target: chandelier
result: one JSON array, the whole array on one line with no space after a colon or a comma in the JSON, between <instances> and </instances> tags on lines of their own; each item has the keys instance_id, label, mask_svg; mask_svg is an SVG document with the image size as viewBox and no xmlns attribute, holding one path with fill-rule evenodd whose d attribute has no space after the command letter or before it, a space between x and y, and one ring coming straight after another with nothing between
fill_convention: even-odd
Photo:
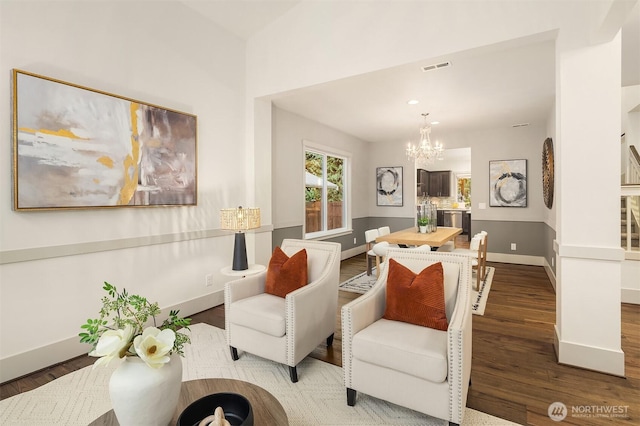
<instances>
[{"instance_id":1,"label":"chandelier","mask_svg":"<svg viewBox=\"0 0 640 426\"><path fill-rule=\"evenodd\" d=\"M408 160L413 160L419 163L432 164L436 159L443 160L443 155L444 147L440 142L436 141L435 145L432 144L430 139L431 127L427 122L427 117L430 113L423 113L422 115L424 119L424 124L420 129L420 141L418 145L414 145L409 142L406 149L406 153Z\"/></svg>"}]
</instances>

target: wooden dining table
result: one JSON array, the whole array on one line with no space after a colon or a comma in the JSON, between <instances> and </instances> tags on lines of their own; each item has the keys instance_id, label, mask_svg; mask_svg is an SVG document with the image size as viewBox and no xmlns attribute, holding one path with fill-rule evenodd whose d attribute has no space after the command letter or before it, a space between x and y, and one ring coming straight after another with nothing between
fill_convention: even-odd
<instances>
[{"instance_id":1,"label":"wooden dining table","mask_svg":"<svg viewBox=\"0 0 640 426\"><path fill-rule=\"evenodd\" d=\"M375 241L377 242L381 242L385 241L391 244L397 244L409 246L415 246L428 245L434 248L440 247L449 241L453 241L455 246L455 237L463 232L462 228L446 227L438 227L436 231L431 233L419 233L417 227L413 227L399 231L398 231L382 236L377 237Z\"/></svg>"}]
</instances>

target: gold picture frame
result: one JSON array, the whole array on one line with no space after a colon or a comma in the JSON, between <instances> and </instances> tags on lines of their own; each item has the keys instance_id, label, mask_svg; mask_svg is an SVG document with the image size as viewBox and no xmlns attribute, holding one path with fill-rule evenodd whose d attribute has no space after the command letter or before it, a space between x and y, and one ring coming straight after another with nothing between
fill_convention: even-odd
<instances>
[{"instance_id":1,"label":"gold picture frame","mask_svg":"<svg viewBox=\"0 0 640 426\"><path fill-rule=\"evenodd\" d=\"M12 73L13 139L13 210L36 210L197 205L197 119L195 115L169 109L48 77L14 69Z\"/></svg>"}]
</instances>

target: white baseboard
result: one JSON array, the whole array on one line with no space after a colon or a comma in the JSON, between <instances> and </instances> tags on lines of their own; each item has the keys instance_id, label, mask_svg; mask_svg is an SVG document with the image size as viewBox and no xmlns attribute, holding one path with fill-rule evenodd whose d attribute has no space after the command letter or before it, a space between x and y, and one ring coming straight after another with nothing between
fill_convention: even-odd
<instances>
[{"instance_id":1,"label":"white baseboard","mask_svg":"<svg viewBox=\"0 0 640 426\"><path fill-rule=\"evenodd\" d=\"M506 263L519 264L537 266L544 266L545 260L544 256L517 255L513 254L495 253L487 252L487 261L491 262Z\"/></svg>"},{"instance_id":2,"label":"white baseboard","mask_svg":"<svg viewBox=\"0 0 640 426\"><path fill-rule=\"evenodd\" d=\"M20 377L88 353L89 345L79 342L79 337L75 336L60 341L18 354L4 358L0 360L0 384ZM180 310L181 316L187 317L193 314L201 312L224 303L224 294L221 290L169 307L163 308L163 313L172 310Z\"/></svg>"},{"instance_id":3,"label":"white baseboard","mask_svg":"<svg viewBox=\"0 0 640 426\"><path fill-rule=\"evenodd\" d=\"M558 359L558 363L577 367L622 377L625 377L625 357L623 351L585 345L575 342L561 341L557 325L555 325L554 342L555 351Z\"/></svg>"},{"instance_id":4,"label":"white baseboard","mask_svg":"<svg viewBox=\"0 0 640 426\"><path fill-rule=\"evenodd\" d=\"M621 301L622 303L626 303L640 305L640 290L637 289L623 288L621 290Z\"/></svg>"},{"instance_id":5,"label":"white baseboard","mask_svg":"<svg viewBox=\"0 0 640 426\"><path fill-rule=\"evenodd\" d=\"M341 260L343 260L365 253L366 246L365 245L361 245L361 246L354 247L350 249L342 251L341 254Z\"/></svg>"},{"instance_id":6,"label":"white baseboard","mask_svg":"<svg viewBox=\"0 0 640 426\"><path fill-rule=\"evenodd\" d=\"M542 258L544 259L544 266L545 270L554 290L554 293L556 290L556 278L555 274L553 270L547 261L546 258Z\"/></svg>"}]
</instances>

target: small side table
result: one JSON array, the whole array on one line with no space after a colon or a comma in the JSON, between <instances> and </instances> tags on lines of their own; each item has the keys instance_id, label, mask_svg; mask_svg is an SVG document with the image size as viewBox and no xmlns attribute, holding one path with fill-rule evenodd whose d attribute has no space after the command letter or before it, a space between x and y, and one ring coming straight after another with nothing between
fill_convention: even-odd
<instances>
[{"instance_id":1,"label":"small side table","mask_svg":"<svg viewBox=\"0 0 640 426\"><path fill-rule=\"evenodd\" d=\"M260 273L266 269L266 266L258 264L252 264L245 270L232 270L232 266L228 266L221 269L221 272L223 275L235 277L243 277Z\"/></svg>"}]
</instances>

